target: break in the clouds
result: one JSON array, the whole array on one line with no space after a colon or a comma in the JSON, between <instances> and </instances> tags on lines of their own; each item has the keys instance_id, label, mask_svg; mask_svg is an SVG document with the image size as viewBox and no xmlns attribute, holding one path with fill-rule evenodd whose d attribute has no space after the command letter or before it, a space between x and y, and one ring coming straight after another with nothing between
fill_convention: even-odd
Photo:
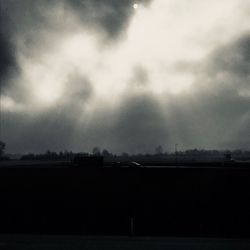
<instances>
[{"instance_id":1,"label":"break in the clouds","mask_svg":"<svg viewBox=\"0 0 250 250\"><path fill-rule=\"evenodd\" d=\"M1 13L0 32L0 50L1 60L0 78L2 89L2 136L10 152L18 152L72 149L78 151L90 150L95 146L106 148L114 152L151 152L158 144L171 151L177 142L180 148L200 147L205 148L246 148L250 146L250 139L248 130L250 123L250 15L250 4L244 0L213 0L209 1L191 0L185 3L179 0L145 0L141 1L87 0L34 0L0 0Z\"/></svg>"}]
</instances>

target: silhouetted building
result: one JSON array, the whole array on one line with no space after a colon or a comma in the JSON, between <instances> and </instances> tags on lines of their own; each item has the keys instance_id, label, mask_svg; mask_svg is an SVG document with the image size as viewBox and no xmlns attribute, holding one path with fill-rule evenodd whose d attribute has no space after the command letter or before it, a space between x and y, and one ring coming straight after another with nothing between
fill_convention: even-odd
<instances>
[{"instance_id":1,"label":"silhouetted building","mask_svg":"<svg viewBox=\"0 0 250 250\"><path fill-rule=\"evenodd\" d=\"M101 156L75 156L73 161L74 165L84 167L103 167L103 157Z\"/></svg>"}]
</instances>

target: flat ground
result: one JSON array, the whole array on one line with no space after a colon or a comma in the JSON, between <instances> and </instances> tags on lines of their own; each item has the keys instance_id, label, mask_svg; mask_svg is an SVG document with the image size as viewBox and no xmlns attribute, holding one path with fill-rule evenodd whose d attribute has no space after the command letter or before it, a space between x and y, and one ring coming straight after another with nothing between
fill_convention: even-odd
<instances>
[{"instance_id":1,"label":"flat ground","mask_svg":"<svg viewBox=\"0 0 250 250\"><path fill-rule=\"evenodd\" d=\"M206 238L208 239L200 238L162 238L158 237L154 238L142 237L107 237L101 236L97 237L91 236L49 236L19 235L0 235L0 250L11 250L15 249L20 250L48 250L52 249L73 250L82 250L86 249L91 250L111 250L115 249L124 250L140 249L145 250L166 250L204 250L219 250L223 249L232 250L250 250L250 240L242 239L218 239Z\"/></svg>"}]
</instances>

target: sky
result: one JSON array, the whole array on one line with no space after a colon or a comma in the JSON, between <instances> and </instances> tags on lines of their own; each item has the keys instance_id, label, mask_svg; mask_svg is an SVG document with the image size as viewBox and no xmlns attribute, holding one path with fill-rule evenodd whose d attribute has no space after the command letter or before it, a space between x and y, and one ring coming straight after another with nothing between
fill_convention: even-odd
<instances>
[{"instance_id":1,"label":"sky","mask_svg":"<svg viewBox=\"0 0 250 250\"><path fill-rule=\"evenodd\" d=\"M153 152L159 144L167 151L173 151L176 143L181 151L188 148L225 149L250 149L250 2L246 0L212 0L208 1L192 0L187 1L177 0L46 0L0 0L0 73L1 95L1 139L6 143L8 152L15 153L42 152L49 149L55 151L71 150L79 152L90 151L96 146L103 148L115 153L127 152L132 153Z\"/></svg>"}]
</instances>

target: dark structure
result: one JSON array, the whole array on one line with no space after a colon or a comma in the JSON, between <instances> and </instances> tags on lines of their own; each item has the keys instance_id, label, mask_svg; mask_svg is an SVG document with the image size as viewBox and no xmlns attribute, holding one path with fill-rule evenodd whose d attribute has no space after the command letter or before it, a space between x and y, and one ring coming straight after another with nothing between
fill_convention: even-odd
<instances>
[{"instance_id":1,"label":"dark structure","mask_svg":"<svg viewBox=\"0 0 250 250\"><path fill-rule=\"evenodd\" d=\"M81 155L74 157L73 162L73 163L75 166L88 167L103 167L103 157L101 156L82 156Z\"/></svg>"},{"instance_id":2,"label":"dark structure","mask_svg":"<svg viewBox=\"0 0 250 250\"><path fill-rule=\"evenodd\" d=\"M232 157L231 153L229 152L225 154L224 153L225 161L232 161L233 160Z\"/></svg>"},{"instance_id":3,"label":"dark structure","mask_svg":"<svg viewBox=\"0 0 250 250\"><path fill-rule=\"evenodd\" d=\"M237 166L230 167L189 167L147 168L143 167L137 168L94 167L84 168L75 166L59 168L47 166L42 168L36 167L0 168L0 197L1 201L0 212L0 233L12 233L76 234L109 235L132 235L210 237L250 237L250 168Z\"/></svg>"}]
</instances>

